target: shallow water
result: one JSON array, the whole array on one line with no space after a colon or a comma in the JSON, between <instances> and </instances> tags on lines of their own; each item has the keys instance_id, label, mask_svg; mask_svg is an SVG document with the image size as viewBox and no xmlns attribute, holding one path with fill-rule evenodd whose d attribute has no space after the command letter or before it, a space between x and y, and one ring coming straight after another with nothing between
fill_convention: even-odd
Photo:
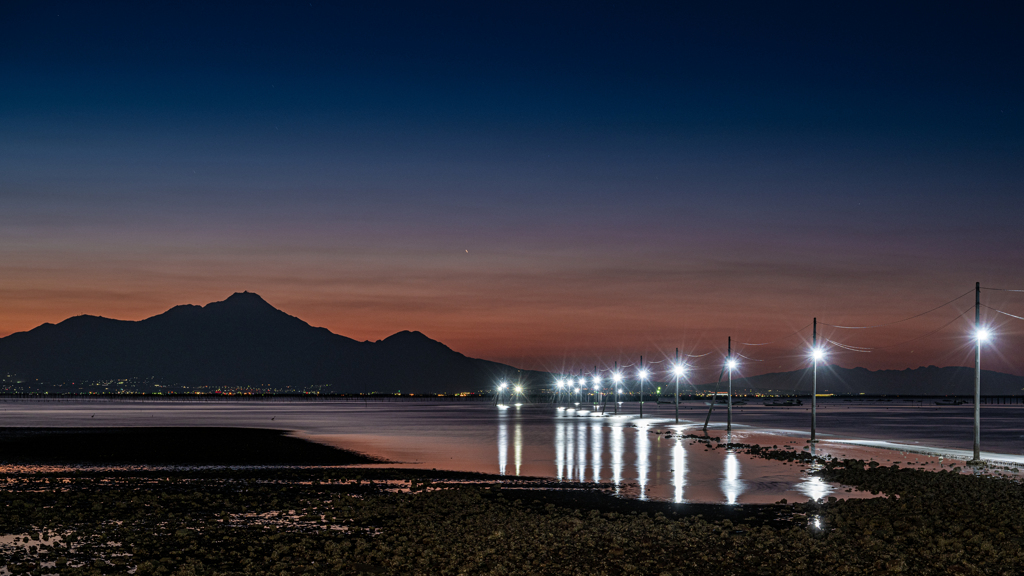
<instances>
[{"instance_id":1,"label":"shallow water","mask_svg":"<svg viewBox=\"0 0 1024 576\"><path fill-rule=\"evenodd\" d=\"M630 405L618 416L583 410L556 410L552 405L528 405L499 408L485 402L416 402L219 401L211 402L78 400L66 401L13 399L0 402L0 426L90 427L95 426L221 426L285 429L312 440L381 457L408 467L473 471L518 476L542 476L561 480L609 483L622 496L682 502L731 503L771 503L779 500L802 501L830 496L849 497L858 495L808 475L801 465L749 457L740 451L713 448L679 435L700 434L707 407L692 402L681 407L681 424L675 424L673 406L645 404L645 419L638 418L638 405ZM925 446L948 448L970 447L970 406L943 407L902 404L829 401L820 404L818 427L822 441L812 448L807 441L808 410L803 407L790 408L746 406L734 410L735 429L729 436L721 428L725 410L716 408L709 433L724 442L778 446L830 455L939 468L939 458L879 446L851 444L863 440L901 441L907 445L903 450L920 450ZM999 437L1007 449L1014 446L1013 431L1019 429L1024 406L985 406L982 411L985 425L1005 427ZM943 465L962 464L962 456L948 450ZM966 441L958 437L967 418ZM999 441L987 435L982 440L998 445Z\"/></svg>"}]
</instances>

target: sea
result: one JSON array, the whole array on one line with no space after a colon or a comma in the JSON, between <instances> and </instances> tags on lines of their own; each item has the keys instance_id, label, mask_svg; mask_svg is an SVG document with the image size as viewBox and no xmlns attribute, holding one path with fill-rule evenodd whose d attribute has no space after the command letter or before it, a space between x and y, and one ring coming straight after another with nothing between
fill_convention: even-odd
<instances>
[{"instance_id":1,"label":"sea","mask_svg":"<svg viewBox=\"0 0 1024 576\"><path fill-rule=\"evenodd\" d=\"M501 406L489 401L428 401L409 399L398 401L313 401L292 399L196 401L141 399L44 399L12 398L0 400L0 427L132 427L136 426L277 428L304 439L368 454L389 461L377 466L480 472L509 477L542 477L565 483L598 483L621 497L684 503L757 504L865 496L847 487L822 481L810 466L749 456L742 448L728 448L725 444L755 444L840 458L853 458L927 469L959 469L965 473L981 473L964 465L973 447L973 405L939 406L933 401L819 399L815 443L810 442L811 406L764 406L760 402L734 406L731 432L725 406L711 407L702 402L682 402L677 413L675 405L644 402L642 417L637 401L607 406L523 402ZM982 455L1001 474L1016 476L1024 466L1024 405L982 405L981 420Z\"/></svg>"}]
</instances>

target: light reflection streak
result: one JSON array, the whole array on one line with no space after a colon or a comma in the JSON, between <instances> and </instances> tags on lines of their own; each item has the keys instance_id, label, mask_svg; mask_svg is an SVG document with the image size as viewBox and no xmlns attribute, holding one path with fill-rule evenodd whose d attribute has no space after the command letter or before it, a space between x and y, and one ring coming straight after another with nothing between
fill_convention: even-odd
<instances>
[{"instance_id":1,"label":"light reflection streak","mask_svg":"<svg viewBox=\"0 0 1024 576\"><path fill-rule=\"evenodd\" d=\"M577 420L576 425L577 438L576 442L577 454L576 458L577 468L574 475L574 478L585 482L585 475L587 460L587 427L581 424Z\"/></svg>"},{"instance_id":2,"label":"light reflection streak","mask_svg":"<svg viewBox=\"0 0 1024 576\"><path fill-rule=\"evenodd\" d=\"M565 454L566 447L565 430L566 425L563 418L557 418L555 422L555 432L554 437L556 460L556 478L560 481L564 479L566 461Z\"/></svg>"},{"instance_id":3,"label":"light reflection streak","mask_svg":"<svg viewBox=\"0 0 1024 576\"><path fill-rule=\"evenodd\" d=\"M814 476L810 476L797 485L798 490L813 500L818 500L826 496L832 492L832 487L825 482L820 477Z\"/></svg>"},{"instance_id":4,"label":"light reflection streak","mask_svg":"<svg viewBox=\"0 0 1024 576\"><path fill-rule=\"evenodd\" d=\"M615 485L616 494L619 493L622 480L623 464L624 438L623 426L614 424L611 428L611 437L610 441L611 447L611 455L612 481Z\"/></svg>"},{"instance_id":5,"label":"light reflection streak","mask_svg":"<svg viewBox=\"0 0 1024 576\"><path fill-rule=\"evenodd\" d=\"M600 482L601 474L603 451L603 426L600 422L596 422L591 425L591 448L592 470L593 482Z\"/></svg>"},{"instance_id":6,"label":"light reflection streak","mask_svg":"<svg viewBox=\"0 0 1024 576\"><path fill-rule=\"evenodd\" d=\"M673 449L673 482L675 491L673 502L682 504L684 492L686 467L686 451L681 439L677 439Z\"/></svg>"},{"instance_id":7,"label":"light reflection streak","mask_svg":"<svg viewBox=\"0 0 1024 576\"><path fill-rule=\"evenodd\" d=\"M647 500L646 492L649 466L650 441L647 433L648 425L638 422L636 430L637 436L637 468L638 482L640 491L639 496L639 500Z\"/></svg>"},{"instance_id":8,"label":"light reflection streak","mask_svg":"<svg viewBox=\"0 0 1024 576\"><path fill-rule=\"evenodd\" d=\"M738 497L743 491L743 484L740 478L740 468L739 459L733 451L729 450L725 459L725 477L722 481L722 490L726 498L727 504L736 504Z\"/></svg>"},{"instance_id":9,"label":"light reflection streak","mask_svg":"<svg viewBox=\"0 0 1024 576\"><path fill-rule=\"evenodd\" d=\"M522 422L517 412L516 420L514 426L514 448L515 470L515 475L519 477L522 460Z\"/></svg>"},{"instance_id":10,"label":"light reflection streak","mask_svg":"<svg viewBox=\"0 0 1024 576\"><path fill-rule=\"evenodd\" d=\"M507 421L505 415L505 411L500 411L498 423L498 453L499 475L505 475L506 467L507 463L508 433Z\"/></svg>"}]
</instances>

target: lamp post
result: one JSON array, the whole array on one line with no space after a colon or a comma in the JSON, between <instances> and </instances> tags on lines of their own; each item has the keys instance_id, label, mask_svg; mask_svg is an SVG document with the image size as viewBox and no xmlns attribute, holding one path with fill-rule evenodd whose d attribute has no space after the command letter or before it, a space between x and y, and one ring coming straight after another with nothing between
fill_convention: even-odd
<instances>
[{"instance_id":1,"label":"lamp post","mask_svg":"<svg viewBox=\"0 0 1024 576\"><path fill-rule=\"evenodd\" d=\"M818 362L824 358L824 351L817 346L816 327L816 317L813 321L812 344L813 376L812 381L812 409L811 432L811 442L816 442L816 392L817 372Z\"/></svg>"},{"instance_id":2,"label":"lamp post","mask_svg":"<svg viewBox=\"0 0 1024 576\"><path fill-rule=\"evenodd\" d=\"M594 392L597 394L597 404L595 407L600 405L601 401L601 390L600 385L602 380L597 371L597 367L595 365L595 373L592 379L593 387Z\"/></svg>"},{"instance_id":3,"label":"lamp post","mask_svg":"<svg viewBox=\"0 0 1024 576\"><path fill-rule=\"evenodd\" d=\"M729 374L728 379L727 412L727 431L731 431L732 425L732 375L737 366L737 361L731 356L731 337L729 337L728 346L728 355L726 365Z\"/></svg>"},{"instance_id":4,"label":"lamp post","mask_svg":"<svg viewBox=\"0 0 1024 576\"><path fill-rule=\"evenodd\" d=\"M560 408L564 386L565 386L565 382L563 378L559 377L556 382L557 387L556 398L556 402Z\"/></svg>"},{"instance_id":5,"label":"lamp post","mask_svg":"<svg viewBox=\"0 0 1024 576\"><path fill-rule=\"evenodd\" d=\"M643 358L641 355L640 360L640 367L638 372L638 376L640 384L640 418L643 418L643 384L648 375L648 371L644 368L643 363Z\"/></svg>"},{"instance_id":6,"label":"lamp post","mask_svg":"<svg viewBox=\"0 0 1024 576\"><path fill-rule=\"evenodd\" d=\"M989 337L989 332L981 326L980 319L980 281L976 285L975 335L976 342L975 371L974 410L974 429L973 460L976 464L980 462L980 411L981 389L981 370L980 366L981 358L981 349L982 345Z\"/></svg>"},{"instance_id":7,"label":"lamp post","mask_svg":"<svg viewBox=\"0 0 1024 576\"><path fill-rule=\"evenodd\" d=\"M615 371L613 374L613 384L615 388L614 394L615 402L615 414L617 415L619 404L619 394L621 390L621 385L623 378L622 374L617 370L617 361L615 367Z\"/></svg>"},{"instance_id":8,"label":"lamp post","mask_svg":"<svg viewBox=\"0 0 1024 576\"><path fill-rule=\"evenodd\" d=\"M498 399L499 405L503 405L499 403L503 401L502 399L504 391L507 387L508 386L506 382L501 382L498 387L499 392L498 393Z\"/></svg>"},{"instance_id":9,"label":"lamp post","mask_svg":"<svg viewBox=\"0 0 1024 576\"><path fill-rule=\"evenodd\" d=\"M673 374L675 377L675 422L679 424L679 380L685 373L685 365L679 362L678 348L676 350L676 362L673 368Z\"/></svg>"}]
</instances>

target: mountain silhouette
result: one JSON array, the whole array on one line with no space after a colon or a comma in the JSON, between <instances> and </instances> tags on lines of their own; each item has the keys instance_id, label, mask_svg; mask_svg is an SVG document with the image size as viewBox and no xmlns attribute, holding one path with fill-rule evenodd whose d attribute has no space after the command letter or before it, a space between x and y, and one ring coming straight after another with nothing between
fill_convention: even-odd
<instances>
[{"instance_id":1,"label":"mountain silhouette","mask_svg":"<svg viewBox=\"0 0 1024 576\"><path fill-rule=\"evenodd\" d=\"M135 378L173 384L209 387L253 387L331 392L434 393L493 389L496 379L530 377L534 374L501 364L467 357L418 332L402 331L378 342L360 342L314 326L273 307L257 294L243 292L204 306L181 305L142 321L125 321L85 315L0 338L0 371L25 379L52 382L94 381Z\"/></svg>"}]
</instances>

